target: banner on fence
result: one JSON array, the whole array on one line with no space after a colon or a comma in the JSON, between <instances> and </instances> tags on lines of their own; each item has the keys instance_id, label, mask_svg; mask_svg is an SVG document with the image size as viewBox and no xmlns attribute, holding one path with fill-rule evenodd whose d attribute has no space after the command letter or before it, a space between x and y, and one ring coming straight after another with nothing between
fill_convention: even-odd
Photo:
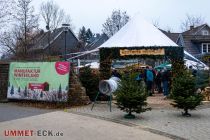
<instances>
[{"instance_id":1,"label":"banner on fence","mask_svg":"<svg viewBox=\"0 0 210 140\"><path fill-rule=\"evenodd\" d=\"M70 63L68 62L16 62L12 62L10 65L9 75L9 79L7 97L9 99L23 99L32 100L53 101L59 101L63 102L67 101L68 95L69 81Z\"/></svg>"}]
</instances>

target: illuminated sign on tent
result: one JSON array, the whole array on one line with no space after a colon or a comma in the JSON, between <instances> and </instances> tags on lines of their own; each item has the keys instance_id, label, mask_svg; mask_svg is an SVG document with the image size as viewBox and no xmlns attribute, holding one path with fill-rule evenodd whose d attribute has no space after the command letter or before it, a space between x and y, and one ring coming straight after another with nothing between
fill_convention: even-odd
<instances>
[{"instance_id":1,"label":"illuminated sign on tent","mask_svg":"<svg viewBox=\"0 0 210 140\"><path fill-rule=\"evenodd\" d=\"M165 55L165 50L162 48L158 48L160 49L147 49L133 50L124 49L120 49L120 56L136 55Z\"/></svg>"}]
</instances>

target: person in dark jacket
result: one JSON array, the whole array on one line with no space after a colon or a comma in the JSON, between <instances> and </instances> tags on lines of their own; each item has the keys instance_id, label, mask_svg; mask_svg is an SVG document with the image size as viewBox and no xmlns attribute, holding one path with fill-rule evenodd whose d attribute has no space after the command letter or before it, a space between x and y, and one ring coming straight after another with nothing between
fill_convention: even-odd
<instances>
[{"instance_id":1,"label":"person in dark jacket","mask_svg":"<svg viewBox=\"0 0 210 140\"><path fill-rule=\"evenodd\" d=\"M164 99L166 99L168 97L169 93L169 73L167 69L165 67L162 72L161 77L163 85L163 89Z\"/></svg>"},{"instance_id":2,"label":"person in dark jacket","mask_svg":"<svg viewBox=\"0 0 210 140\"><path fill-rule=\"evenodd\" d=\"M155 81L157 87L158 93L162 93L162 89L161 84L162 81L161 77L161 73L162 72L158 71L156 76Z\"/></svg>"},{"instance_id":3,"label":"person in dark jacket","mask_svg":"<svg viewBox=\"0 0 210 140\"><path fill-rule=\"evenodd\" d=\"M120 78L121 80L121 75L118 73L116 69L115 68L112 72L111 76Z\"/></svg>"},{"instance_id":4,"label":"person in dark jacket","mask_svg":"<svg viewBox=\"0 0 210 140\"><path fill-rule=\"evenodd\" d=\"M152 69L149 69L149 67L146 67L146 70L144 72L145 82L147 87L147 91L149 96L152 96L153 92L152 88L153 88L154 75Z\"/></svg>"}]
</instances>

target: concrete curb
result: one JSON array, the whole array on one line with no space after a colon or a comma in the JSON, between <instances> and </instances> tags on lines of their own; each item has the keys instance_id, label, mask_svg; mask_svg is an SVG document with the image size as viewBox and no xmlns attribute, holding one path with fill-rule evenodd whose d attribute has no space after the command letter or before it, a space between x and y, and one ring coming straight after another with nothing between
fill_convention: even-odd
<instances>
[{"instance_id":1,"label":"concrete curb","mask_svg":"<svg viewBox=\"0 0 210 140\"><path fill-rule=\"evenodd\" d=\"M164 136L170 138L174 140L187 140L187 139L174 135L164 132L162 132L162 131L147 127L142 125L138 125L128 122L122 121L120 120L107 118L103 117L90 114L82 113L80 112L68 111L66 112L71 113L73 114L85 116L94 118L103 120L112 122L128 126L133 127L138 129L142 129L142 130L151 132L152 133Z\"/></svg>"}]
</instances>

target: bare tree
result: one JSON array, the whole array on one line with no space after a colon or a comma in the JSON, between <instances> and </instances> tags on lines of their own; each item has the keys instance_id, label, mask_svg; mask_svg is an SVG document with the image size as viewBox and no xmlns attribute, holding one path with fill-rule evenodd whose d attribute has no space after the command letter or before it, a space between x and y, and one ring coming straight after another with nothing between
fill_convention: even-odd
<instances>
[{"instance_id":1,"label":"bare tree","mask_svg":"<svg viewBox=\"0 0 210 140\"><path fill-rule=\"evenodd\" d=\"M113 11L111 17L108 17L106 21L103 25L103 27L102 32L103 32L109 36L110 37L112 36L117 32L129 21L129 17L126 12L127 11L122 12L119 10L115 10L117 11Z\"/></svg>"},{"instance_id":2,"label":"bare tree","mask_svg":"<svg viewBox=\"0 0 210 140\"><path fill-rule=\"evenodd\" d=\"M152 21L153 25L157 28L160 28L159 20L157 19L156 19Z\"/></svg>"},{"instance_id":3,"label":"bare tree","mask_svg":"<svg viewBox=\"0 0 210 140\"><path fill-rule=\"evenodd\" d=\"M204 17L200 16L198 16L186 14L186 19L185 20L181 22L181 26L180 27L182 31L186 31L190 29L190 26L192 26L196 27L201 25L205 23L205 21Z\"/></svg>"},{"instance_id":4,"label":"bare tree","mask_svg":"<svg viewBox=\"0 0 210 140\"><path fill-rule=\"evenodd\" d=\"M13 28L10 30L3 33L2 34L0 40L1 46L3 46L3 51L17 56L17 54L19 54L23 57L27 56L28 49L29 47L33 42L32 42L36 31L38 27L38 16L34 14L34 10L33 6L30 6L32 1L33 0L18 0L17 6L15 10L16 10L16 14L14 16L15 23Z\"/></svg>"},{"instance_id":5,"label":"bare tree","mask_svg":"<svg viewBox=\"0 0 210 140\"><path fill-rule=\"evenodd\" d=\"M13 8L14 4L13 6L14 1L12 0L0 0L0 27L4 25L6 23L7 25L9 20L10 21L13 10L14 6Z\"/></svg>"},{"instance_id":6,"label":"bare tree","mask_svg":"<svg viewBox=\"0 0 210 140\"><path fill-rule=\"evenodd\" d=\"M2 46L1 53L6 54L4 55L8 55L17 56L18 52L19 49L20 51L20 48L23 48L23 45L20 38L22 37L21 32L19 32L18 28L15 27L9 31L5 31L0 34L1 38L0 39L0 46Z\"/></svg>"},{"instance_id":7,"label":"bare tree","mask_svg":"<svg viewBox=\"0 0 210 140\"><path fill-rule=\"evenodd\" d=\"M57 28L58 26L62 26L60 25L65 22L66 23L70 24L71 26L71 20L70 15L66 15L63 9L60 9L58 5L51 0L52 1L43 2L40 7L41 15L45 22L47 26L48 29L49 27L49 30L53 30Z\"/></svg>"},{"instance_id":8,"label":"bare tree","mask_svg":"<svg viewBox=\"0 0 210 140\"><path fill-rule=\"evenodd\" d=\"M64 23L71 25L68 27L72 30L76 29L74 28L76 27L72 24L72 20L70 15L69 14L65 14L63 22Z\"/></svg>"},{"instance_id":9,"label":"bare tree","mask_svg":"<svg viewBox=\"0 0 210 140\"><path fill-rule=\"evenodd\" d=\"M30 35L27 35L27 40L25 45L25 43L22 32L19 27L15 27L15 25L13 28L7 31L0 33L0 47L1 45L0 53L4 54L6 56L11 56L17 58L22 58L28 55L29 54L25 54L28 53L29 46L32 45L34 41L35 37L39 32L35 31L30 33ZM27 49L26 51L25 53L25 49ZM27 44L28 46L26 46Z\"/></svg>"}]
</instances>

